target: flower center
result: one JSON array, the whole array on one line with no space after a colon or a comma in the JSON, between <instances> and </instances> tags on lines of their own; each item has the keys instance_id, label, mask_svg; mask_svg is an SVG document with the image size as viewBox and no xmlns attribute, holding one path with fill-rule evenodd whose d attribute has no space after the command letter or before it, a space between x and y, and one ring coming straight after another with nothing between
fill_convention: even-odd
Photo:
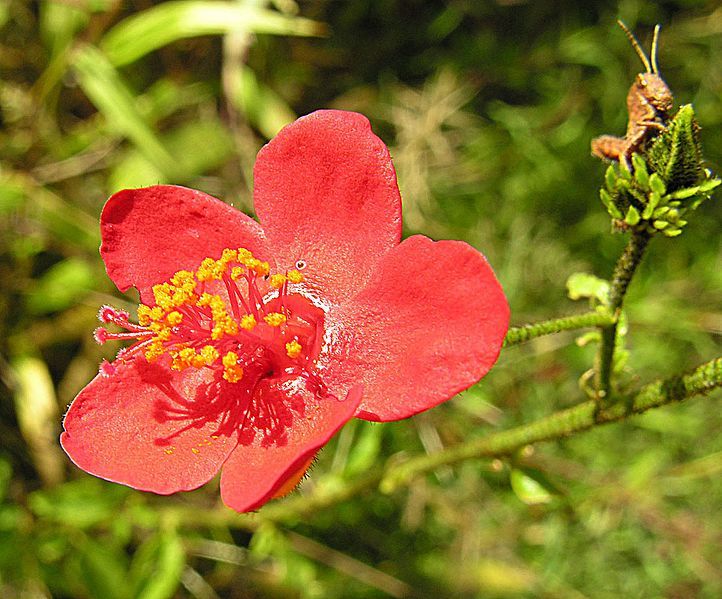
<instances>
[{"instance_id":1,"label":"flower center","mask_svg":"<svg viewBox=\"0 0 722 599\"><path fill-rule=\"evenodd\" d=\"M165 355L170 361L170 369L181 371L190 368L211 368L220 370L225 381L235 384L247 377L255 381L264 376L281 373L303 376L320 384L310 370L320 351L323 334L324 312L298 292L305 276L297 269L272 274L268 263L257 259L245 248L223 250L220 259L205 258L195 271L179 270L167 282L153 286L154 305L139 304L137 324L130 322L128 312L104 305L99 312L100 321L120 326L124 332L111 332L102 327L95 330L95 340L102 344L110 340L135 339L135 344L118 352L117 361L126 362L141 352L148 362L155 362ZM112 375L116 365L103 362L100 369L102 374Z\"/></svg>"}]
</instances>

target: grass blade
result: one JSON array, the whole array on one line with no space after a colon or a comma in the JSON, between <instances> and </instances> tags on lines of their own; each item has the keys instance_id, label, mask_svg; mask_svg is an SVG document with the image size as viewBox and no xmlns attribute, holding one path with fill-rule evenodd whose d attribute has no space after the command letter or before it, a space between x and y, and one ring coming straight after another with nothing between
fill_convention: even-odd
<instances>
[{"instance_id":1,"label":"grass blade","mask_svg":"<svg viewBox=\"0 0 722 599\"><path fill-rule=\"evenodd\" d=\"M176 168L174 160L144 120L138 110L134 96L123 81L120 75L102 52L92 46L83 46L75 53L74 69L81 87L92 102L105 117L110 127L130 139L139 150L161 171L171 178Z\"/></svg>"},{"instance_id":2,"label":"grass blade","mask_svg":"<svg viewBox=\"0 0 722 599\"><path fill-rule=\"evenodd\" d=\"M237 31L253 33L278 35L313 36L323 34L323 25L308 19L286 15L270 10L237 3L213 1L175 1L163 3L124 20L108 32L101 42L101 47L114 65L118 66L131 63L154 50L180 39L206 35L221 35Z\"/></svg>"}]
</instances>

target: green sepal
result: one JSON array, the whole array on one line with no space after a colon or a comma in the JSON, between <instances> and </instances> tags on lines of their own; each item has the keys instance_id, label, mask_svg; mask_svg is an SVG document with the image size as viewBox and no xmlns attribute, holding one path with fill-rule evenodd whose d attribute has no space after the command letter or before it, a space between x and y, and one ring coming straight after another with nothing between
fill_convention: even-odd
<instances>
[{"instance_id":1,"label":"green sepal","mask_svg":"<svg viewBox=\"0 0 722 599\"><path fill-rule=\"evenodd\" d=\"M649 186L649 174L647 170L645 160L638 154L634 153L632 156L632 161L634 169L634 176L635 180L641 187L646 188Z\"/></svg>"},{"instance_id":2,"label":"green sepal","mask_svg":"<svg viewBox=\"0 0 722 599\"><path fill-rule=\"evenodd\" d=\"M661 196L665 195L666 191L667 191L666 186L662 178L656 173L652 173L649 178L649 186L652 192Z\"/></svg>"},{"instance_id":3,"label":"green sepal","mask_svg":"<svg viewBox=\"0 0 722 599\"><path fill-rule=\"evenodd\" d=\"M600 197L608 212L612 218L619 219L624 218L621 212L615 205L610 194L604 189L600 187Z\"/></svg>"},{"instance_id":4,"label":"green sepal","mask_svg":"<svg viewBox=\"0 0 722 599\"><path fill-rule=\"evenodd\" d=\"M641 217L645 220L649 220L651 217L654 211L659 204L661 200L661 195L653 191L649 195L649 200L647 205L644 209Z\"/></svg>"},{"instance_id":5,"label":"green sepal","mask_svg":"<svg viewBox=\"0 0 722 599\"><path fill-rule=\"evenodd\" d=\"M615 189L617 178L616 171L613 165L610 165L607 169L605 173L605 183L607 188L611 191Z\"/></svg>"},{"instance_id":6,"label":"green sepal","mask_svg":"<svg viewBox=\"0 0 722 599\"><path fill-rule=\"evenodd\" d=\"M706 169L705 170L705 176L708 178L698 186L700 193L709 193L721 184L722 184L722 179L713 176L712 172Z\"/></svg>"},{"instance_id":7,"label":"green sepal","mask_svg":"<svg viewBox=\"0 0 722 599\"><path fill-rule=\"evenodd\" d=\"M702 165L702 156L699 135L700 128L695 118L693 107L689 104L680 107L673 119L668 123L665 131L655 138L647 153L647 158L652 169L662 177L667 185L667 189L671 192L698 184L705 174Z\"/></svg>"},{"instance_id":8,"label":"green sepal","mask_svg":"<svg viewBox=\"0 0 722 599\"><path fill-rule=\"evenodd\" d=\"M633 226L638 224L641 218L638 210L634 206L630 206L628 210L624 220L627 225Z\"/></svg>"},{"instance_id":9,"label":"green sepal","mask_svg":"<svg viewBox=\"0 0 722 599\"><path fill-rule=\"evenodd\" d=\"M605 184L600 191L601 200L614 222L615 229L624 230L632 228L653 233L659 231L670 237L678 235L687 223L688 214L697 208L701 202L710 197L713 190L722 183L711 171L703 167L698 128L691 105L685 105L665 124L666 128L630 158L631 166L625 161L610 166L605 173Z\"/></svg>"}]
</instances>

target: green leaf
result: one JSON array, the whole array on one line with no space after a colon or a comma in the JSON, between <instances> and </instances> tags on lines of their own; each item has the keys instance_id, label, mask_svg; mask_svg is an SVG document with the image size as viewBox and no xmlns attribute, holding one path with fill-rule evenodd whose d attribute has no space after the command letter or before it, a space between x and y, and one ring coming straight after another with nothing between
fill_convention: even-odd
<instances>
[{"instance_id":1,"label":"green leaf","mask_svg":"<svg viewBox=\"0 0 722 599\"><path fill-rule=\"evenodd\" d=\"M25 198L22 187L9 181L0 180L0 216L6 215L22 207Z\"/></svg>"},{"instance_id":2,"label":"green leaf","mask_svg":"<svg viewBox=\"0 0 722 599\"><path fill-rule=\"evenodd\" d=\"M226 129L217 119L206 119L187 123L161 137L162 143L176 159L178 166L178 173L171 181L137 150L130 151L114 169L109 179L109 185L111 193L128 187L139 187L161 183L171 183L180 184L188 182L199 175L221 166L233 151L233 141ZM197 151L202 147L205 151Z\"/></svg>"},{"instance_id":3,"label":"green leaf","mask_svg":"<svg viewBox=\"0 0 722 599\"><path fill-rule=\"evenodd\" d=\"M352 450L349 455L344 472L347 477L367 471L378 460L383 434L383 427L379 426L375 423L361 420L356 420L357 433L357 437L354 442Z\"/></svg>"},{"instance_id":4,"label":"green leaf","mask_svg":"<svg viewBox=\"0 0 722 599\"><path fill-rule=\"evenodd\" d=\"M85 295L95 285L95 271L85 260L78 258L69 258L49 268L34 284L27 296L27 307L34 314L48 313L62 310L77 302L79 298Z\"/></svg>"},{"instance_id":5,"label":"green leaf","mask_svg":"<svg viewBox=\"0 0 722 599\"><path fill-rule=\"evenodd\" d=\"M279 35L312 36L321 35L325 28L319 23L308 19L290 16L248 4L233 2L207 1L176 1L163 3L127 18L108 32L99 44L114 65L119 66L131 63L148 53L165 45L181 39L205 35L223 35L236 32Z\"/></svg>"},{"instance_id":6,"label":"green leaf","mask_svg":"<svg viewBox=\"0 0 722 599\"><path fill-rule=\"evenodd\" d=\"M58 402L50 372L46 363L38 357L28 355L13 359L12 367L17 383L15 394L15 405L18 427L29 448L33 462L43 481L49 484L56 484L62 481L65 461L57 445L58 424L59 418Z\"/></svg>"},{"instance_id":7,"label":"green leaf","mask_svg":"<svg viewBox=\"0 0 722 599\"><path fill-rule=\"evenodd\" d=\"M583 298L593 298L604 304L607 302L609 290L609 282L587 273L578 272L571 274L566 283L569 299L576 300Z\"/></svg>"},{"instance_id":8,"label":"green leaf","mask_svg":"<svg viewBox=\"0 0 722 599\"><path fill-rule=\"evenodd\" d=\"M52 489L38 491L31 493L28 499L28 506L34 514L45 521L58 523L78 528L84 528L110 522L115 516L119 507L131 491L125 487L108 483L94 478L87 477Z\"/></svg>"},{"instance_id":9,"label":"green leaf","mask_svg":"<svg viewBox=\"0 0 722 599\"><path fill-rule=\"evenodd\" d=\"M165 599L174 596L177 589L186 560L185 553L181 540L174 531L162 531L148 540L138 549L131 565L131 587L134 591L132 596L136 599Z\"/></svg>"},{"instance_id":10,"label":"green leaf","mask_svg":"<svg viewBox=\"0 0 722 599\"><path fill-rule=\"evenodd\" d=\"M268 556L285 552L288 548L288 540L280 530L272 522L262 522L254 533L249 545L252 555L258 558L263 558Z\"/></svg>"},{"instance_id":11,"label":"green leaf","mask_svg":"<svg viewBox=\"0 0 722 599\"><path fill-rule=\"evenodd\" d=\"M9 485L10 481L12 478L12 467L10 463L3 458L0 458L0 504L4 501Z\"/></svg>"},{"instance_id":12,"label":"green leaf","mask_svg":"<svg viewBox=\"0 0 722 599\"><path fill-rule=\"evenodd\" d=\"M259 82L254 72L243 65L238 72L237 84L232 92L231 100L246 117L251 124L255 127L268 139L273 137L286 125L296 119L296 115L280 96L271 89Z\"/></svg>"},{"instance_id":13,"label":"green leaf","mask_svg":"<svg viewBox=\"0 0 722 599\"><path fill-rule=\"evenodd\" d=\"M82 578L89 592L91 597L98 599L125 599L131 597L129 585L127 583L126 564L127 560L124 553L112 545L93 541L89 538L85 538L81 548L80 563Z\"/></svg>"},{"instance_id":14,"label":"green leaf","mask_svg":"<svg viewBox=\"0 0 722 599\"><path fill-rule=\"evenodd\" d=\"M95 253L100 243L99 229L97 220L73 204L64 200L22 173L0 168L0 215L6 209L10 211L22 206L29 218L36 220L41 227L49 232L53 238L73 247L86 250Z\"/></svg>"},{"instance_id":15,"label":"green leaf","mask_svg":"<svg viewBox=\"0 0 722 599\"><path fill-rule=\"evenodd\" d=\"M88 97L105 117L109 127L131 140L141 153L161 171L172 179L177 170L177 165L166 149L143 119L136 105L134 96L105 55L96 48L87 45L79 48L75 55L73 64L79 84Z\"/></svg>"},{"instance_id":16,"label":"green leaf","mask_svg":"<svg viewBox=\"0 0 722 599\"><path fill-rule=\"evenodd\" d=\"M77 32L86 27L91 14L80 3L76 6L67 3L55 2L41 2L40 7L40 21L39 34L45 45L50 51L50 56L54 57L67 48L72 41Z\"/></svg>"},{"instance_id":17,"label":"green leaf","mask_svg":"<svg viewBox=\"0 0 722 599\"><path fill-rule=\"evenodd\" d=\"M512 489L518 498L524 503L528 505L537 505L550 503L553 499L553 494L544 487L538 480L518 469L512 469L510 476L510 480Z\"/></svg>"}]
</instances>

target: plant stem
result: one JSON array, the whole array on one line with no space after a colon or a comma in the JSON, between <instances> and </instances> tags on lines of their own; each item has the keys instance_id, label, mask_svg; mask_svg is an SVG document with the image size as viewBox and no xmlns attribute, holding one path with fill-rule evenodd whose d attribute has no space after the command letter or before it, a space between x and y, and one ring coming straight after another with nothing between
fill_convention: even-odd
<instances>
[{"instance_id":1,"label":"plant stem","mask_svg":"<svg viewBox=\"0 0 722 599\"><path fill-rule=\"evenodd\" d=\"M644 255L645 250L651 238L649 232L633 230L630 238L616 265L610 287L608 302L607 306L611 314L617 316L622 307L625 295L630 282ZM602 403L606 404L611 392L611 381L617 332L617 318L612 323L601 327L601 342L597 359L596 376L597 397Z\"/></svg>"},{"instance_id":2,"label":"plant stem","mask_svg":"<svg viewBox=\"0 0 722 599\"><path fill-rule=\"evenodd\" d=\"M392 458L385 466L370 470L364 475L348 483L317 491L309 495L297 494L286 499L266 506L257 514L237 514L230 509L208 510L177 506L159 509L154 513L142 508L134 517L132 510L129 516L136 525L143 527L157 527L156 519L147 517L152 513L161 519L168 518L187 527L204 527L227 526L253 531L265 522L293 523L314 512L347 500L366 491L377 487L387 493L409 484L416 477L445 465L453 464L468 459L491 458L509 455L527 445L574 435L596 426L622 420L651 409L707 393L722 386L722 356L701 365L689 373L650 383L606 409L600 410L596 401L591 400L552 414L531 423L523 425L429 455L424 455L399 463Z\"/></svg>"},{"instance_id":3,"label":"plant stem","mask_svg":"<svg viewBox=\"0 0 722 599\"><path fill-rule=\"evenodd\" d=\"M510 327L504 340L503 348L520 344L526 341L539 337L564 331L578 329L588 327L600 327L609 326L615 323L615 317L609 313L593 311L584 313L525 325L517 327Z\"/></svg>"},{"instance_id":4,"label":"plant stem","mask_svg":"<svg viewBox=\"0 0 722 599\"><path fill-rule=\"evenodd\" d=\"M606 409L600 410L596 401L591 400L555 413L531 423L523 425L429 455L414 458L400 465L388 469L380 485L381 490L388 492L408 483L417 475L431 471L441 466L472 458L487 458L508 455L529 444L561 438L587 430L598 425L614 422L665 404L681 401L690 397L703 394L722 386L722 357L701 365L689 373L654 382L644 386L636 393L625 398Z\"/></svg>"}]
</instances>

